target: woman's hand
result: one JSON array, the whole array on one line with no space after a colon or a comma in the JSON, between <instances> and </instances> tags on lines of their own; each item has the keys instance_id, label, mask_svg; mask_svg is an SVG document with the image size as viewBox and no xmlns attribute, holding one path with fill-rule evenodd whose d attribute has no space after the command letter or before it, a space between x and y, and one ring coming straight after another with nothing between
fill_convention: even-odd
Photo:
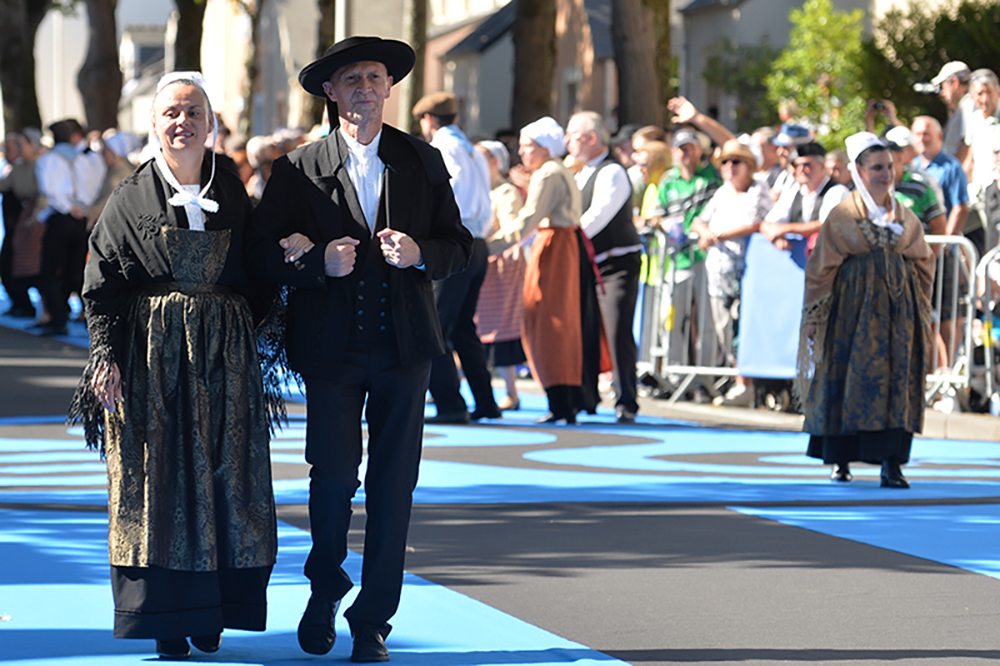
<instances>
[{"instance_id":1,"label":"woman's hand","mask_svg":"<svg viewBox=\"0 0 1000 666\"><path fill-rule=\"evenodd\" d=\"M91 380L91 388L106 410L110 413L114 413L116 408L116 402L123 399L120 370L115 362L105 362L99 364Z\"/></svg>"},{"instance_id":2,"label":"woman's hand","mask_svg":"<svg viewBox=\"0 0 1000 666\"><path fill-rule=\"evenodd\" d=\"M279 245L284 249L284 259L286 263L291 263L296 261L315 246L310 239L304 235L297 232L279 241Z\"/></svg>"},{"instance_id":3,"label":"woman's hand","mask_svg":"<svg viewBox=\"0 0 1000 666\"><path fill-rule=\"evenodd\" d=\"M509 178L514 185L519 188L522 192L527 190L530 182L531 173L522 165L516 165L509 170Z\"/></svg>"}]
</instances>

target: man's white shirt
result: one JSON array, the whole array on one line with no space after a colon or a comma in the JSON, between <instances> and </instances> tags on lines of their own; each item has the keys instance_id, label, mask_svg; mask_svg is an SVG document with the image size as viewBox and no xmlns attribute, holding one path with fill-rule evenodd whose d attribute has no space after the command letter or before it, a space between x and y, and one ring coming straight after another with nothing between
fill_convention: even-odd
<instances>
[{"instance_id":1,"label":"man's white shirt","mask_svg":"<svg viewBox=\"0 0 1000 666\"><path fill-rule=\"evenodd\" d=\"M475 238L485 238L488 234L491 220L490 181L489 166L485 156L475 149L473 145L457 126L449 125L436 131L430 144L441 152L450 177L451 186L460 212L463 224Z\"/></svg>"},{"instance_id":2,"label":"man's white shirt","mask_svg":"<svg viewBox=\"0 0 1000 666\"><path fill-rule=\"evenodd\" d=\"M787 224L791 222L791 210L796 194L801 192L802 196L801 204L804 214L808 216L815 206L820 192L829 180L827 176L813 192L809 192L806 186L788 187L783 190L775 205L767 215L764 221ZM849 194L847 187L837 184L830 188L824 196L820 207L818 221L824 222L832 210L844 200ZM815 220L802 220L809 223Z\"/></svg>"},{"instance_id":3,"label":"man's white shirt","mask_svg":"<svg viewBox=\"0 0 1000 666\"><path fill-rule=\"evenodd\" d=\"M85 211L95 203L101 191L107 169L103 156L98 152L86 150L87 145L84 140L74 145L63 143L58 144L39 158L36 164L36 177L40 194L46 197L47 207L39 214L38 219L43 222L54 213L69 215L73 206L80 206Z\"/></svg>"},{"instance_id":4,"label":"man's white shirt","mask_svg":"<svg viewBox=\"0 0 1000 666\"><path fill-rule=\"evenodd\" d=\"M381 137L381 130L368 145L364 145L338 129L342 136L348 149L348 157L345 164L348 174L356 192L370 231L373 232L376 222L379 198L381 194L385 165L377 155Z\"/></svg>"},{"instance_id":5,"label":"man's white shirt","mask_svg":"<svg viewBox=\"0 0 1000 666\"><path fill-rule=\"evenodd\" d=\"M631 199L631 182L625 168L616 163L600 170L596 176L591 203L587 210L583 211L581 218L581 227L587 237L592 239L605 228L626 203ZM576 183L582 191L595 171L608 156L607 151L588 162L575 176ZM641 250L641 245L612 249L594 258L599 263L610 256L619 256Z\"/></svg>"}]
</instances>

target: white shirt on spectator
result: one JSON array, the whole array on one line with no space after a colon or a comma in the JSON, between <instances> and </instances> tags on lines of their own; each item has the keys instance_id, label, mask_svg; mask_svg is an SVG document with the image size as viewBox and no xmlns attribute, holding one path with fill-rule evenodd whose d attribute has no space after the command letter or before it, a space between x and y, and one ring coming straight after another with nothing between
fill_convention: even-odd
<instances>
[{"instance_id":1,"label":"white shirt on spectator","mask_svg":"<svg viewBox=\"0 0 1000 666\"><path fill-rule=\"evenodd\" d=\"M973 114L979 113L970 95L966 93L961 99L955 111L944 125L944 133L942 149L951 156L956 156L961 145L967 141L966 137L970 120Z\"/></svg>"},{"instance_id":2,"label":"white shirt on spectator","mask_svg":"<svg viewBox=\"0 0 1000 666\"><path fill-rule=\"evenodd\" d=\"M378 151L381 135L381 129L369 145L364 145L341 131L341 135L344 139L349 153L345 164L351 181L357 195L370 231L374 232L385 166L378 156Z\"/></svg>"},{"instance_id":3,"label":"white shirt on spectator","mask_svg":"<svg viewBox=\"0 0 1000 666\"><path fill-rule=\"evenodd\" d=\"M39 214L38 219L43 222L54 213L68 215L74 206L79 206L85 211L98 200L103 184L107 167L102 155L96 152L87 150L87 142L82 140L74 146L64 142L57 144L37 160L35 169L39 192L46 197L47 207Z\"/></svg>"},{"instance_id":4,"label":"white shirt on spectator","mask_svg":"<svg viewBox=\"0 0 1000 666\"><path fill-rule=\"evenodd\" d=\"M830 178L826 177L815 191L809 192L806 186L789 187L784 190L771 210L766 217L764 221L787 224L791 222L791 210L796 194L802 192L802 211L806 216L814 209L819 194ZM837 184L830 188L824 196L820 207L818 219L821 223L825 221L830 212L848 196L849 192L846 186ZM810 222L815 221L806 219L801 222Z\"/></svg>"},{"instance_id":5,"label":"white shirt on spectator","mask_svg":"<svg viewBox=\"0 0 1000 666\"><path fill-rule=\"evenodd\" d=\"M449 125L436 131L430 143L441 152L450 177L451 186L461 215L462 223L475 238L484 238L488 235L491 220L490 185L490 177L489 166L485 156L477 150L460 129L454 125Z\"/></svg>"},{"instance_id":6,"label":"white shirt on spectator","mask_svg":"<svg viewBox=\"0 0 1000 666\"><path fill-rule=\"evenodd\" d=\"M969 195L970 203L981 203L983 193L988 185L996 179L993 150L997 135L1000 131L1000 102L992 114L986 118L978 108L966 118L968 122L966 132L965 141L970 147L973 157L973 169L969 183Z\"/></svg>"}]
</instances>

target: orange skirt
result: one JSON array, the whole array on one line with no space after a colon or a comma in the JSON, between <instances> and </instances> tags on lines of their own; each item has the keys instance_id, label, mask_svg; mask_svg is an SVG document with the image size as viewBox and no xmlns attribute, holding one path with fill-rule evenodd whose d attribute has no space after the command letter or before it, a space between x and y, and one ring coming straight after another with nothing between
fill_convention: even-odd
<instances>
[{"instance_id":1,"label":"orange skirt","mask_svg":"<svg viewBox=\"0 0 1000 666\"><path fill-rule=\"evenodd\" d=\"M524 286L524 311L522 327L522 341L533 375L545 389L554 386L581 386L583 379L583 348L580 299L580 254L576 228L543 228L538 231L531 248L531 256L526 272Z\"/></svg>"}]
</instances>

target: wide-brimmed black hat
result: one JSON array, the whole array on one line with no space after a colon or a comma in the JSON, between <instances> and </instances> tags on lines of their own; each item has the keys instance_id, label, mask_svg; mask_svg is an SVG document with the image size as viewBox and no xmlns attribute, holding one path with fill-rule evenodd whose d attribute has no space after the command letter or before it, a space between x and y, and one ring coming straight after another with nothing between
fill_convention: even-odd
<instances>
[{"instance_id":1,"label":"wide-brimmed black hat","mask_svg":"<svg viewBox=\"0 0 1000 666\"><path fill-rule=\"evenodd\" d=\"M394 84L403 79L412 69L415 63L415 53L409 45L401 41L368 36L353 36L336 43L327 49L324 56L304 67L299 74L300 85L308 92L318 97L327 98L322 86L341 67L363 61L383 62Z\"/></svg>"}]
</instances>

